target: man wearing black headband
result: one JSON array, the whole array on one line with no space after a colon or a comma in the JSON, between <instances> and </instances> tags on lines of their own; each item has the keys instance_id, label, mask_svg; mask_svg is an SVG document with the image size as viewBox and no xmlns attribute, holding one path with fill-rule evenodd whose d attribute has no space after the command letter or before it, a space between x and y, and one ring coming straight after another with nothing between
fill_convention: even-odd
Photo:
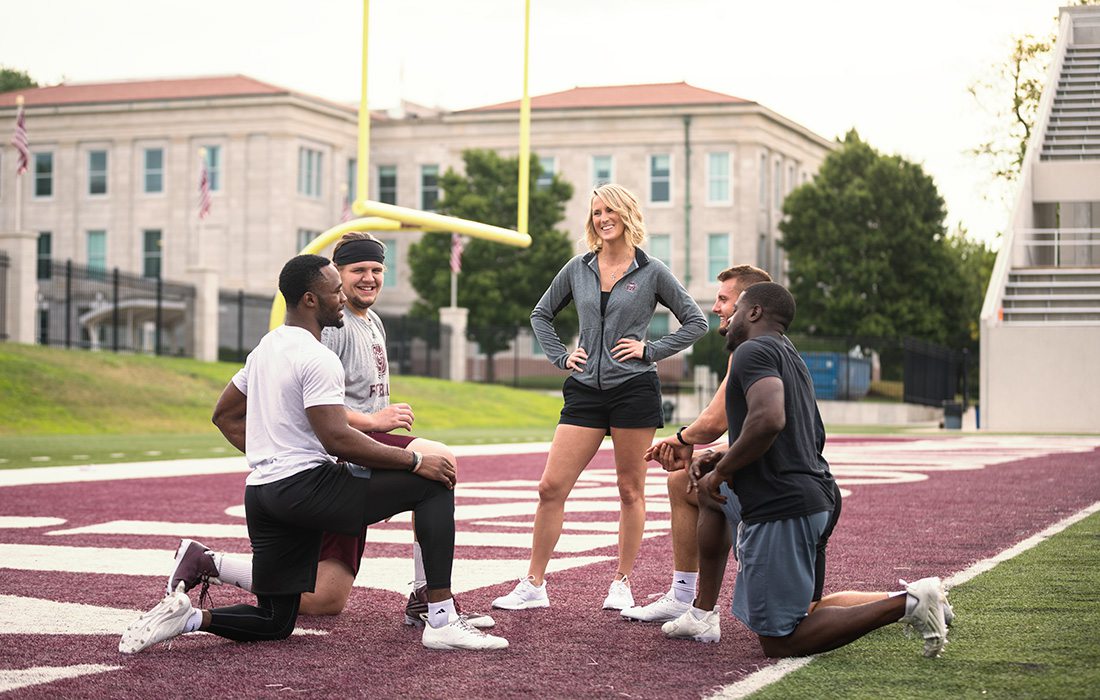
<instances>
[{"instance_id":1,"label":"man wearing black headband","mask_svg":"<svg viewBox=\"0 0 1100 700\"><path fill-rule=\"evenodd\" d=\"M322 342L339 357L345 371L345 404L349 425L385 445L406 449L422 454L440 455L455 465L455 456L446 445L409 434L414 420L412 408L406 403L391 404L385 329L379 316L371 308L376 302L384 281L385 246L370 233L354 231L346 234L337 242L333 254L347 301L342 327L327 327L322 330ZM302 594L300 613L308 615L336 615L344 609L360 566L365 547L366 533L365 528L357 535L325 533L319 559L315 591ZM169 593L178 581L183 581L187 590L201 583L227 583L250 591L252 572L250 562L209 550L199 543L184 539L177 553L175 567L169 578ZM404 623L422 628L421 614L427 612L426 576L419 542L413 541L414 572L413 589L406 606ZM467 621L477 628L488 628L496 624L491 616L467 612Z\"/></svg>"}]
</instances>

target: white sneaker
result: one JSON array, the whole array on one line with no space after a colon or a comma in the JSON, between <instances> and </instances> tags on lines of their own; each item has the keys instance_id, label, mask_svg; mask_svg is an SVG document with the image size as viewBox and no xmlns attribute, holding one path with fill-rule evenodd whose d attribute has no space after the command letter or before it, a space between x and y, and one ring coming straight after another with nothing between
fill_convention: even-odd
<instances>
[{"instance_id":1,"label":"white sneaker","mask_svg":"<svg viewBox=\"0 0 1100 700\"><path fill-rule=\"evenodd\" d=\"M180 580L175 591L167 595L149 611L142 615L125 630L119 643L119 652L127 654L137 653L159 642L173 638L183 633L187 621L192 612L192 608L190 600L184 591L185 584Z\"/></svg>"},{"instance_id":2,"label":"white sneaker","mask_svg":"<svg viewBox=\"0 0 1100 700\"><path fill-rule=\"evenodd\" d=\"M425 624L422 636L422 643L424 647L439 650L492 650L508 648L509 644L506 639L483 632L471 626L465 616L452 616L448 625L438 628L434 628L429 624Z\"/></svg>"},{"instance_id":3,"label":"white sneaker","mask_svg":"<svg viewBox=\"0 0 1100 700\"><path fill-rule=\"evenodd\" d=\"M545 608L551 606L547 594L545 580L542 586L533 586L533 577L529 576L520 580L512 592L506 595L496 598L492 604L493 608L516 610L538 608Z\"/></svg>"},{"instance_id":4,"label":"white sneaker","mask_svg":"<svg viewBox=\"0 0 1100 700\"><path fill-rule=\"evenodd\" d=\"M720 641L720 618L717 606L712 611L706 612L691 607L688 611L671 621L662 624L662 630L667 637L674 638L690 639L706 643L716 643ZM696 615L702 615L701 619Z\"/></svg>"},{"instance_id":5,"label":"white sneaker","mask_svg":"<svg viewBox=\"0 0 1100 700\"><path fill-rule=\"evenodd\" d=\"M907 584L901 580L901 584L906 585L907 596L912 596L915 602L910 613L900 620L920 635L924 641L924 657L937 657L947 643L947 628L945 618L945 609L946 597L941 580L937 577L929 577Z\"/></svg>"},{"instance_id":6,"label":"white sneaker","mask_svg":"<svg viewBox=\"0 0 1100 700\"><path fill-rule=\"evenodd\" d=\"M674 620L691 609L691 604L677 600L671 591L662 595L656 600L644 606L635 606L624 609L621 613L622 617L630 620L648 622L664 622Z\"/></svg>"},{"instance_id":7,"label":"white sneaker","mask_svg":"<svg viewBox=\"0 0 1100 700\"><path fill-rule=\"evenodd\" d=\"M603 609L623 610L629 608L635 607L635 602L627 578L620 580L615 580L611 583L606 597L603 603Z\"/></svg>"}]
</instances>

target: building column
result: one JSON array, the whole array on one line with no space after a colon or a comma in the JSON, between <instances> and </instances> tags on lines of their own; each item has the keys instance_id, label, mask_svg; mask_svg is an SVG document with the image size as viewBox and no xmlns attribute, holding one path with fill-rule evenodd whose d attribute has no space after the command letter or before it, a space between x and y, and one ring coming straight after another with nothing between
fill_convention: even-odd
<instances>
[{"instance_id":1,"label":"building column","mask_svg":"<svg viewBox=\"0 0 1100 700\"><path fill-rule=\"evenodd\" d=\"M194 340L194 357L199 360L212 362L218 360L219 296L219 275L216 269L208 267L193 267L188 269L188 273L195 287L195 299L193 324Z\"/></svg>"},{"instance_id":2,"label":"building column","mask_svg":"<svg viewBox=\"0 0 1100 700\"><path fill-rule=\"evenodd\" d=\"M37 301L37 234L31 231L0 232L0 251L6 252L9 258L6 289L0 289L7 326L6 330L9 341L28 344L33 344L37 338L35 324Z\"/></svg>"},{"instance_id":3,"label":"building column","mask_svg":"<svg viewBox=\"0 0 1100 700\"><path fill-rule=\"evenodd\" d=\"M454 381L462 382L466 380L466 333L468 317L468 309L459 307L445 307L440 309L440 319L441 325L449 330L446 346L442 348L444 352L444 378Z\"/></svg>"}]
</instances>

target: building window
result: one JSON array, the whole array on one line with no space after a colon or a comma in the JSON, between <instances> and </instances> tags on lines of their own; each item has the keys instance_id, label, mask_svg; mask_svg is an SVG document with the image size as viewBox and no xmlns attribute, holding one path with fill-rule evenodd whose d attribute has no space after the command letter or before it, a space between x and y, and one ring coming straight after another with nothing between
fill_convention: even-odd
<instances>
[{"instance_id":1,"label":"building window","mask_svg":"<svg viewBox=\"0 0 1100 700\"><path fill-rule=\"evenodd\" d=\"M351 157L347 162L347 173L346 179L347 183L346 202L349 205L353 204L357 195L357 159Z\"/></svg>"},{"instance_id":2,"label":"building window","mask_svg":"<svg viewBox=\"0 0 1100 700\"><path fill-rule=\"evenodd\" d=\"M53 152L34 153L34 197L52 197L53 193Z\"/></svg>"},{"instance_id":3,"label":"building window","mask_svg":"<svg viewBox=\"0 0 1100 700\"><path fill-rule=\"evenodd\" d=\"M320 232L316 230L304 229L299 229L297 233L297 251L301 251L307 247L319 234Z\"/></svg>"},{"instance_id":4,"label":"building window","mask_svg":"<svg viewBox=\"0 0 1100 700\"><path fill-rule=\"evenodd\" d=\"M768 158L766 153L760 154L759 171L759 207L766 210L768 203Z\"/></svg>"},{"instance_id":5,"label":"building window","mask_svg":"<svg viewBox=\"0 0 1100 700\"><path fill-rule=\"evenodd\" d=\"M708 203L715 204L727 204L731 202L731 189L730 185L731 161L729 152L708 153Z\"/></svg>"},{"instance_id":6,"label":"building window","mask_svg":"<svg viewBox=\"0 0 1100 700\"><path fill-rule=\"evenodd\" d=\"M666 203L671 201L670 170L670 155L666 154L650 155L650 203Z\"/></svg>"},{"instance_id":7,"label":"building window","mask_svg":"<svg viewBox=\"0 0 1100 700\"><path fill-rule=\"evenodd\" d=\"M86 254L87 266L90 271L102 273L106 271L106 247L107 243L105 230L88 230L86 233Z\"/></svg>"},{"instance_id":8,"label":"building window","mask_svg":"<svg viewBox=\"0 0 1100 700\"><path fill-rule=\"evenodd\" d=\"M52 233L47 231L39 232L37 243L37 279L50 279L52 274Z\"/></svg>"},{"instance_id":9,"label":"building window","mask_svg":"<svg viewBox=\"0 0 1100 700\"><path fill-rule=\"evenodd\" d=\"M149 148L144 150L144 193L163 193L164 185L164 150L161 148Z\"/></svg>"},{"instance_id":10,"label":"building window","mask_svg":"<svg viewBox=\"0 0 1100 700\"><path fill-rule=\"evenodd\" d=\"M108 153L104 150L94 150L88 152L88 195L106 195L108 188Z\"/></svg>"},{"instance_id":11,"label":"building window","mask_svg":"<svg viewBox=\"0 0 1100 700\"><path fill-rule=\"evenodd\" d=\"M397 205L397 165L379 165L378 170L379 185L378 194L378 201L386 204Z\"/></svg>"},{"instance_id":12,"label":"building window","mask_svg":"<svg viewBox=\"0 0 1100 700\"><path fill-rule=\"evenodd\" d=\"M658 312L653 314L648 328L647 337L649 341L655 341L668 335L670 325L669 314L665 312Z\"/></svg>"},{"instance_id":13,"label":"building window","mask_svg":"<svg viewBox=\"0 0 1100 700\"><path fill-rule=\"evenodd\" d=\"M439 184L439 165L421 165L420 188L421 192L420 203L420 208L425 211L435 211L437 207L440 197Z\"/></svg>"},{"instance_id":14,"label":"building window","mask_svg":"<svg viewBox=\"0 0 1100 700\"><path fill-rule=\"evenodd\" d=\"M398 258L398 246L396 241L390 240L381 240L385 249L385 269L383 279L383 286L394 287L398 282L397 268Z\"/></svg>"},{"instance_id":15,"label":"building window","mask_svg":"<svg viewBox=\"0 0 1100 700\"><path fill-rule=\"evenodd\" d=\"M221 190L221 170L222 160L220 156L221 150L221 146L214 146L208 145L204 146L208 181L211 192L216 192Z\"/></svg>"},{"instance_id":16,"label":"building window","mask_svg":"<svg viewBox=\"0 0 1100 700\"><path fill-rule=\"evenodd\" d=\"M537 189L548 189L552 184L554 175L556 172L556 158L552 156L548 157L540 157L539 162L541 171L536 181L535 185Z\"/></svg>"},{"instance_id":17,"label":"building window","mask_svg":"<svg viewBox=\"0 0 1100 700\"><path fill-rule=\"evenodd\" d=\"M317 198L321 197L322 163L322 152L301 146L299 155L298 193L307 196Z\"/></svg>"},{"instance_id":18,"label":"building window","mask_svg":"<svg viewBox=\"0 0 1100 700\"><path fill-rule=\"evenodd\" d=\"M664 263L667 267L671 268L671 238L669 234L650 234L649 239L648 250L650 257L657 259Z\"/></svg>"},{"instance_id":19,"label":"building window","mask_svg":"<svg viewBox=\"0 0 1100 700\"><path fill-rule=\"evenodd\" d=\"M707 261L707 278L711 280L717 279L717 277L721 272L729 267L729 235L724 233L708 234Z\"/></svg>"},{"instance_id":20,"label":"building window","mask_svg":"<svg viewBox=\"0 0 1100 700\"><path fill-rule=\"evenodd\" d=\"M597 155L591 157L591 169L592 175L591 180L593 188L613 182L613 157L609 155Z\"/></svg>"},{"instance_id":21,"label":"building window","mask_svg":"<svg viewBox=\"0 0 1100 700\"><path fill-rule=\"evenodd\" d=\"M162 231L158 229L156 230L143 230L143 277L153 279L161 278L162 272Z\"/></svg>"}]
</instances>

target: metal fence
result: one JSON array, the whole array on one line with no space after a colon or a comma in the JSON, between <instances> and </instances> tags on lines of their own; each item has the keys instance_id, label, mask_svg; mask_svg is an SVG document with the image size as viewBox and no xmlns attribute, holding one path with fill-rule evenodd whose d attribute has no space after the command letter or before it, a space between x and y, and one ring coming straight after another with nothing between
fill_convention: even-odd
<instances>
[{"instance_id":1,"label":"metal fence","mask_svg":"<svg viewBox=\"0 0 1100 700\"><path fill-rule=\"evenodd\" d=\"M247 355L258 343L269 328L272 300L270 296L247 294L242 290L220 290L218 312L218 360L243 363Z\"/></svg>"},{"instance_id":2,"label":"metal fence","mask_svg":"<svg viewBox=\"0 0 1100 700\"><path fill-rule=\"evenodd\" d=\"M7 299L10 292L8 288L8 271L10 267L10 258L6 252L0 250L0 341L5 341L9 339L6 311L7 305Z\"/></svg>"},{"instance_id":3,"label":"metal fence","mask_svg":"<svg viewBox=\"0 0 1100 700\"><path fill-rule=\"evenodd\" d=\"M39 265L37 305L37 341L44 345L185 356L193 356L194 336L194 286L146 278L120 272L117 267L110 271L78 265L71 262L43 262Z\"/></svg>"}]
</instances>

